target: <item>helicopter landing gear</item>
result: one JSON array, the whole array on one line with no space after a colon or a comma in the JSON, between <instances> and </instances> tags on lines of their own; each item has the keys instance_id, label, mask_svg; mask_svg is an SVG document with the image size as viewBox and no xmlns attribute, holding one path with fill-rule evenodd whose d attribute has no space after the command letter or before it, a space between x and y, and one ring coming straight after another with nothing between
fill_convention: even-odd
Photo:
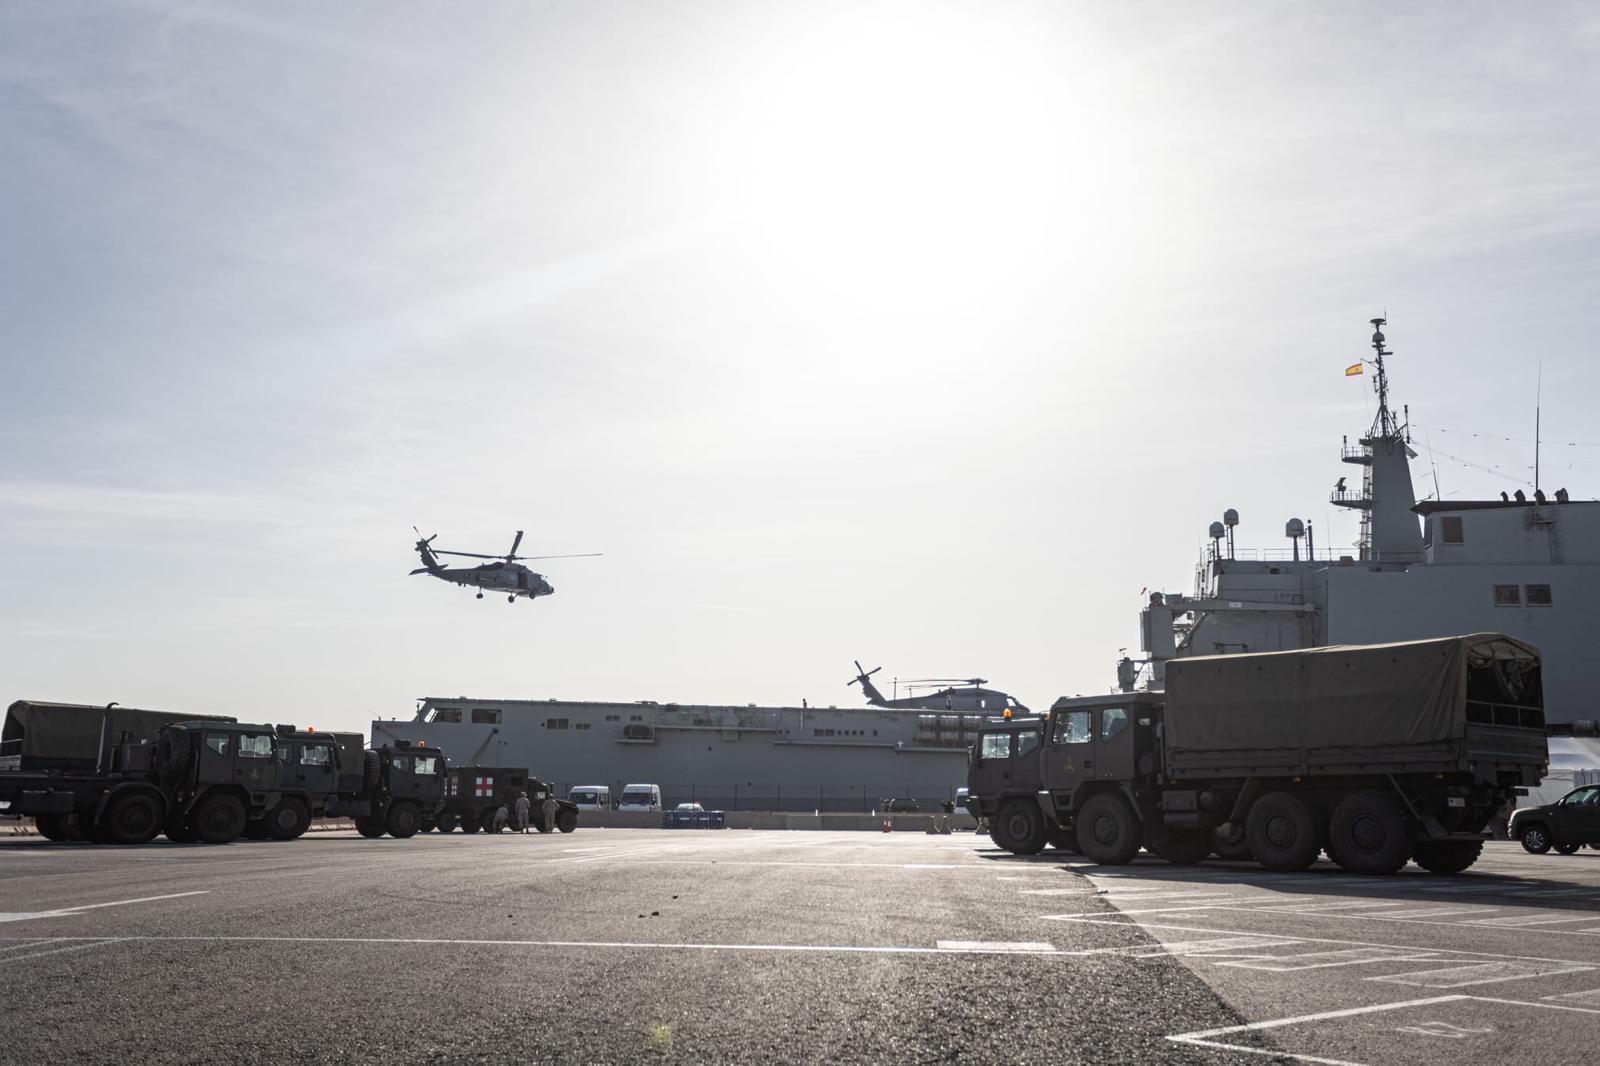
<instances>
[{"instance_id":1,"label":"helicopter landing gear","mask_svg":"<svg viewBox=\"0 0 1600 1066\"><path fill-rule=\"evenodd\" d=\"M508 603L514 603L516 598L514 594L508 596Z\"/></svg>"},{"instance_id":2,"label":"helicopter landing gear","mask_svg":"<svg viewBox=\"0 0 1600 1066\"><path fill-rule=\"evenodd\" d=\"M483 598L483 594L480 590L480 592L476 594L476 598L481 599Z\"/></svg>"}]
</instances>

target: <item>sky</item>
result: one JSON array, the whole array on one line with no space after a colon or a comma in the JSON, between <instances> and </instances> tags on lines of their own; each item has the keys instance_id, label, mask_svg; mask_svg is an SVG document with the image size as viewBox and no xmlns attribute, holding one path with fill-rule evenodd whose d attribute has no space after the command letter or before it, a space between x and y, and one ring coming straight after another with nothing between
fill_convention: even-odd
<instances>
[{"instance_id":1,"label":"sky","mask_svg":"<svg viewBox=\"0 0 1600 1066\"><path fill-rule=\"evenodd\" d=\"M1189 592L1207 524L1236 507L1240 547L1281 548L1287 518L1312 521L1320 550L1349 548L1357 525L1327 505L1342 442L1371 423L1371 377L1343 377L1387 314L1393 399L1410 407L1418 494L1473 500L1532 483L1535 408L1542 403L1542 484L1600 496L1600 268L1600 13L1592 5L923 3L139 3L18 0L0 9L0 697L147 706L339 729L411 714L423 695L857 706L853 659L890 678L982 676L1030 704L1112 688L1120 649L1136 652L1142 589ZM538 564L557 594L514 604L415 575L414 525L455 551L504 552L520 528L527 554L605 553Z\"/></svg>"}]
</instances>

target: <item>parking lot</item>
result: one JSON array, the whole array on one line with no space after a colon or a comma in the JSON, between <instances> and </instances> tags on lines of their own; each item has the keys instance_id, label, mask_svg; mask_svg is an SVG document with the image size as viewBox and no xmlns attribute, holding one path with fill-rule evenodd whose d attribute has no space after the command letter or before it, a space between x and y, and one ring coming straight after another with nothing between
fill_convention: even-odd
<instances>
[{"instance_id":1,"label":"parking lot","mask_svg":"<svg viewBox=\"0 0 1600 1066\"><path fill-rule=\"evenodd\" d=\"M1143 858L1124 868L1090 867L1053 853L1023 859L993 850L986 837L812 832L586 830L570 836L421 836L403 841L318 833L296 842L118 848L11 839L0 842L0 990L12 1015L0 1062L358 1061L695 1062L1236 1062L1243 1056L1340 1063L1500 1062L1513 1053L1551 1062L1579 1061L1600 1032L1600 853L1534 857L1500 843L1466 876L1353 878L1330 866L1285 876L1234 863L1182 868Z\"/></svg>"}]
</instances>

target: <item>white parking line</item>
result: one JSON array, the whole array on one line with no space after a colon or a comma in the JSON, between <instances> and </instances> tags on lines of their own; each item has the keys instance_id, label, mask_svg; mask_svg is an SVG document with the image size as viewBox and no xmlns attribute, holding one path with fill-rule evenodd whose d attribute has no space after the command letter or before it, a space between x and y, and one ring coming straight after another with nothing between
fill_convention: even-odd
<instances>
[{"instance_id":1,"label":"white parking line","mask_svg":"<svg viewBox=\"0 0 1600 1066\"><path fill-rule=\"evenodd\" d=\"M1242 1045L1220 1042L1215 1038L1246 1032L1252 1032L1288 1026L1464 1000L1472 997L1464 995L1450 995L1434 998L1359 1007L1280 1019L1253 1022L1235 1026L1168 1036L1168 1040L1178 1043L1248 1054L1290 1058L1300 1061L1323 1064L1327 1066L1362 1066L1347 1060L1334 1059L1271 1049L1254 1048Z\"/></svg>"},{"instance_id":2,"label":"white parking line","mask_svg":"<svg viewBox=\"0 0 1600 1066\"><path fill-rule=\"evenodd\" d=\"M1430 988L1452 988L1586 971L1595 967L1580 964L1534 963L1515 961L1495 961L1399 974L1385 975L1366 978L1371 981Z\"/></svg>"},{"instance_id":3,"label":"white parking line","mask_svg":"<svg viewBox=\"0 0 1600 1066\"><path fill-rule=\"evenodd\" d=\"M1419 961L1438 961L1440 956L1430 951L1407 951L1403 949L1369 948L1351 948L1314 952L1273 958L1224 961L1221 966L1277 972L1289 972L1381 963Z\"/></svg>"},{"instance_id":4,"label":"white parking line","mask_svg":"<svg viewBox=\"0 0 1600 1066\"><path fill-rule=\"evenodd\" d=\"M109 944L121 942L121 938L109 938L23 953L7 955L0 957L0 964L7 964L47 956L105 946ZM36 943L30 947L41 947Z\"/></svg>"},{"instance_id":5,"label":"white parking line","mask_svg":"<svg viewBox=\"0 0 1600 1066\"><path fill-rule=\"evenodd\" d=\"M87 910L180 898L208 894L208 889L155 896L82 905L35 912L0 912L0 923L59 917L70 917Z\"/></svg>"}]
</instances>

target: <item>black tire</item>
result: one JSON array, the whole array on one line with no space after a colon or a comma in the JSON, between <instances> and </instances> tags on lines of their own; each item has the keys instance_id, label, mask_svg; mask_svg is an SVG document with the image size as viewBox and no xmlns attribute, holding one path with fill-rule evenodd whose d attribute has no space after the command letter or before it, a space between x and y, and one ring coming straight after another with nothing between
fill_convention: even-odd
<instances>
[{"instance_id":1,"label":"black tire","mask_svg":"<svg viewBox=\"0 0 1600 1066\"><path fill-rule=\"evenodd\" d=\"M468 834L475 834L479 832L482 827L478 821L470 817L466 817L461 820L460 827L463 833Z\"/></svg>"},{"instance_id":2,"label":"black tire","mask_svg":"<svg viewBox=\"0 0 1600 1066\"><path fill-rule=\"evenodd\" d=\"M374 816L359 816L354 819L357 832L363 837L372 839L381 838L387 831L385 823Z\"/></svg>"},{"instance_id":3,"label":"black tire","mask_svg":"<svg viewBox=\"0 0 1600 1066\"><path fill-rule=\"evenodd\" d=\"M1549 851L1551 847L1551 838L1547 828L1541 823L1535 823L1520 827L1519 838L1522 845L1527 852L1534 854L1543 854Z\"/></svg>"},{"instance_id":4,"label":"black tire","mask_svg":"<svg viewBox=\"0 0 1600 1066\"><path fill-rule=\"evenodd\" d=\"M1149 846L1152 853L1175 865L1197 865L1211 854L1214 843L1211 830L1201 829L1184 831L1168 831L1164 840Z\"/></svg>"},{"instance_id":5,"label":"black tire","mask_svg":"<svg viewBox=\"0 0 1600 1066\"><path fill-rule=\"evenodd\" d=\"M165 819L164 804L154 796L144 792L132 792L113 797L102 818L103 827L110 842L127 845L146 844L160 833Z\"/></svg>"},{"instance_id":6,"label":"black tire","mask_svg":"<svg viewBox=\"0 0 1600 1066\"><path fill-rule=\"evenodd\" d=\"M271 839L271 835L264 818L262 819L252 819L248 821L242 835L244 839L256 841L265 841Z\"/></svg>"},{"instance_id":7,"label":"black tire","mask_svg":"<svg viewBox=\"0 0 1600 1066\"><path fill-rule=\"evenodd\" d=\"M309 827L311 819L310 813L304 801L297 797L286 797L268 812L263 820L271 839L282 841L292 840L302 835Z\"/></svg>"},{"instance_id":8,"label":"black tire","mask_svg":"<svg viewBox=\"0 0 1600 1066\"><path fill-rule=\"evenodd\" d=\"M163 780L171 781L183 775L187 769L192 755L188 734L181 734L162 736L158 741L156 756L158 773Z\"/></svg>"},{"instance_id":9,"label":"black tire","mask_svg":"<svg viewBox=\"0 0 1600 1066\"><path fill-rule=\"evenodd\" d=\"M1046 831L1047 844L1051 847L1069 854L1079 854L1080 850L1075 831L1062 829L1055 827L1048 827Z\"/></svg>"},{"instance_id":10,"label":"black tire","mask_svg":"<svg viewBox=\"0 0 1600 1066\"><path fill-rule=\"evenodd\" d=\"M1581 845L1577 843L1564 843L1554 844L1554 850L1563 855L1570 855L1575 853L1580 849Z\"/></svg>"},{"instance_id":11,"label":"black tire","mask_svg":"<svg viewBox=\"0 0 1600 1066\"><path fill-rule=\"evenodd\" d=\"M452 813L448 812L441 812L436 819L436 827L439 833L449 833L454 831L457 826L456 816Z\"/></svg>"},{"instance_id":12,"label":"black tire","mask_svg":"<svg viewBox=\"0 0 1600 1066\"><path fill-rule=\"evenodd\" d=\"M575 831L578 825L578 815L576 811L568 810L561 810L556 817L556 828L562 833L571 833Z\"/></svg>"},{"instance_id":13,"label":"black tire","mask_svg":"<svg viewBox=\"0 0 1600 1066\"><path fill-rule=\"evenodd\" d=\"M363 783L366 789L371 789L377 787L381 776L381 757L377 752L368 750L363 753Z\"/></svg>"},{"instance_id":14,"label":"black tire","mask_svg":"<svg viewBox=\"0 0 1600 1066\"><path fill-rule=\"evenodd\" d=\"M1036 854L1045 847L1045 824L1037 801L1031 798L1015 798L1005 802L1001 807L992 828L992 837L999 846L1015 854L1024 855Z\"/></svg>"},{"instance_id":15,"label":"black tire","mask_svg":"<svg viewBox=\"0 0 1600 1066\"><path fill-rule=\"evenodd\" d=\"M81 838L95 844L109 844L114 843L109 827L105 823L88 821L86 816L80 816L79 832Z\"/></svg>"},{"instance_id":16,"label":"black tire","mask_svg":"<svg viewBox=\"0 0 1600 1066\"><path fill-rule=\"evenodd\" d=\"M1132 860L1139 850L1141 838L1139 819L1120 794L1102 793L1092 797L1086 802L1075 820L1075 825L1079 846L1084 856L1097 863L1107 865L1123 865Z\"/></svg>"},{"instance_id":17,"label":"black tire","mask_svg":"<svg viewBox=\"0 0 1600 1066\"><path fill-rule=\"evenodd\" d=\"M195 808L192 821L199 839L207 844L224 844L235 840L244 830L248 816L244 803L235 796L226 793L207 796Z\"/></svg>"},{"instance_id":18,"label":"black tire","mask_svg":"<svg viewBox=\"0 0 1600 1066\"><path fill-rule=\"evenodd\" d=\"M1226 861L1252 861L1254 857L1251 851L1248 839L1243 827L1233 826L1231 832L1226 832L1220 827L1213 832L1213 847L1218 857Z\"/></svg>"},{"instance_id":19,"label":"black tire","mask_svg":"<svg viewBox=\"0 0 1600 1066\"><path fill-rule=\"evenodd\" d=\"M66 826L67 814L42 814L35 817L35 827L39 834L47 840L59 842L66 841L68 837Z\"/></svg>"},{"instance_id":20,"label":"black tire","mask_svg":"<svg viewBox=\"0 0 1600 1066\"><path fill-rule=\"evenodd\" d=\"M1483 848L1483 841L1438 841L1416 843L1412 859L1424 869L1434 874L1447 875L1459 873L1473 865L1480 856Z\"/></svg>"},{"instance_id":21,"label":"black tire","mask_svg":"<svg viewBox=\"0 0 1600 1066\"><path fill-rule=\"evenodd\" d=\"M421 823L421 815L417 806L410 802L399 802L391 805L386 818L386 827L390 835L398 839L406 839L415 835L419 830Z\"/></svg>"},{"instance_id":22,"label":"black tire","mask_svg":"<svg viewBox=\"0 0 1600 1066\"><path fill-rule=\"evenodd\" d=\"M174 843L187 844L198 842L200 838L199 834L187 816L181 813L169 815L162 832Z\"/></svg>"},{"instance_id":23,"label":"black tire","mask_svg":"<svg viewBox=\"0 0 1600 1066\"><path fill-rule=\"evenodd\" d=\"M1246 819L1246 836L1253 855L1264 868L1282 872L1305 870L1316 861L1321 845L1315 820L1308 806L1297 797L1287 792L1277 791L1264 795L1252 805Z\"/></svg>"},{"instance_id":24,"label":"black tire","mask_svg":"<svg viewBox=\"0 0 1600 1066\"><path fill-rule=\"evenodd\" d=\"M425 817L420 821L418 832L424 834L434 832L437 828L437 824L434 819Z\"/></svg>"},{"instance_id":25,"label":"black tire","mask_svg":"<svg viewBox=\"0 0 1600 1066\"><path fill-rule=\"evenodd\" d=\"M1364 790L1346 796L1335 808L1330 819L1327 844L1329 855L1339 866L1354 873L1371 874L1390 874L1402 869L1413 849L1406 823L1392 800L1381 792Z\"/></svg>"}]
</instances>

